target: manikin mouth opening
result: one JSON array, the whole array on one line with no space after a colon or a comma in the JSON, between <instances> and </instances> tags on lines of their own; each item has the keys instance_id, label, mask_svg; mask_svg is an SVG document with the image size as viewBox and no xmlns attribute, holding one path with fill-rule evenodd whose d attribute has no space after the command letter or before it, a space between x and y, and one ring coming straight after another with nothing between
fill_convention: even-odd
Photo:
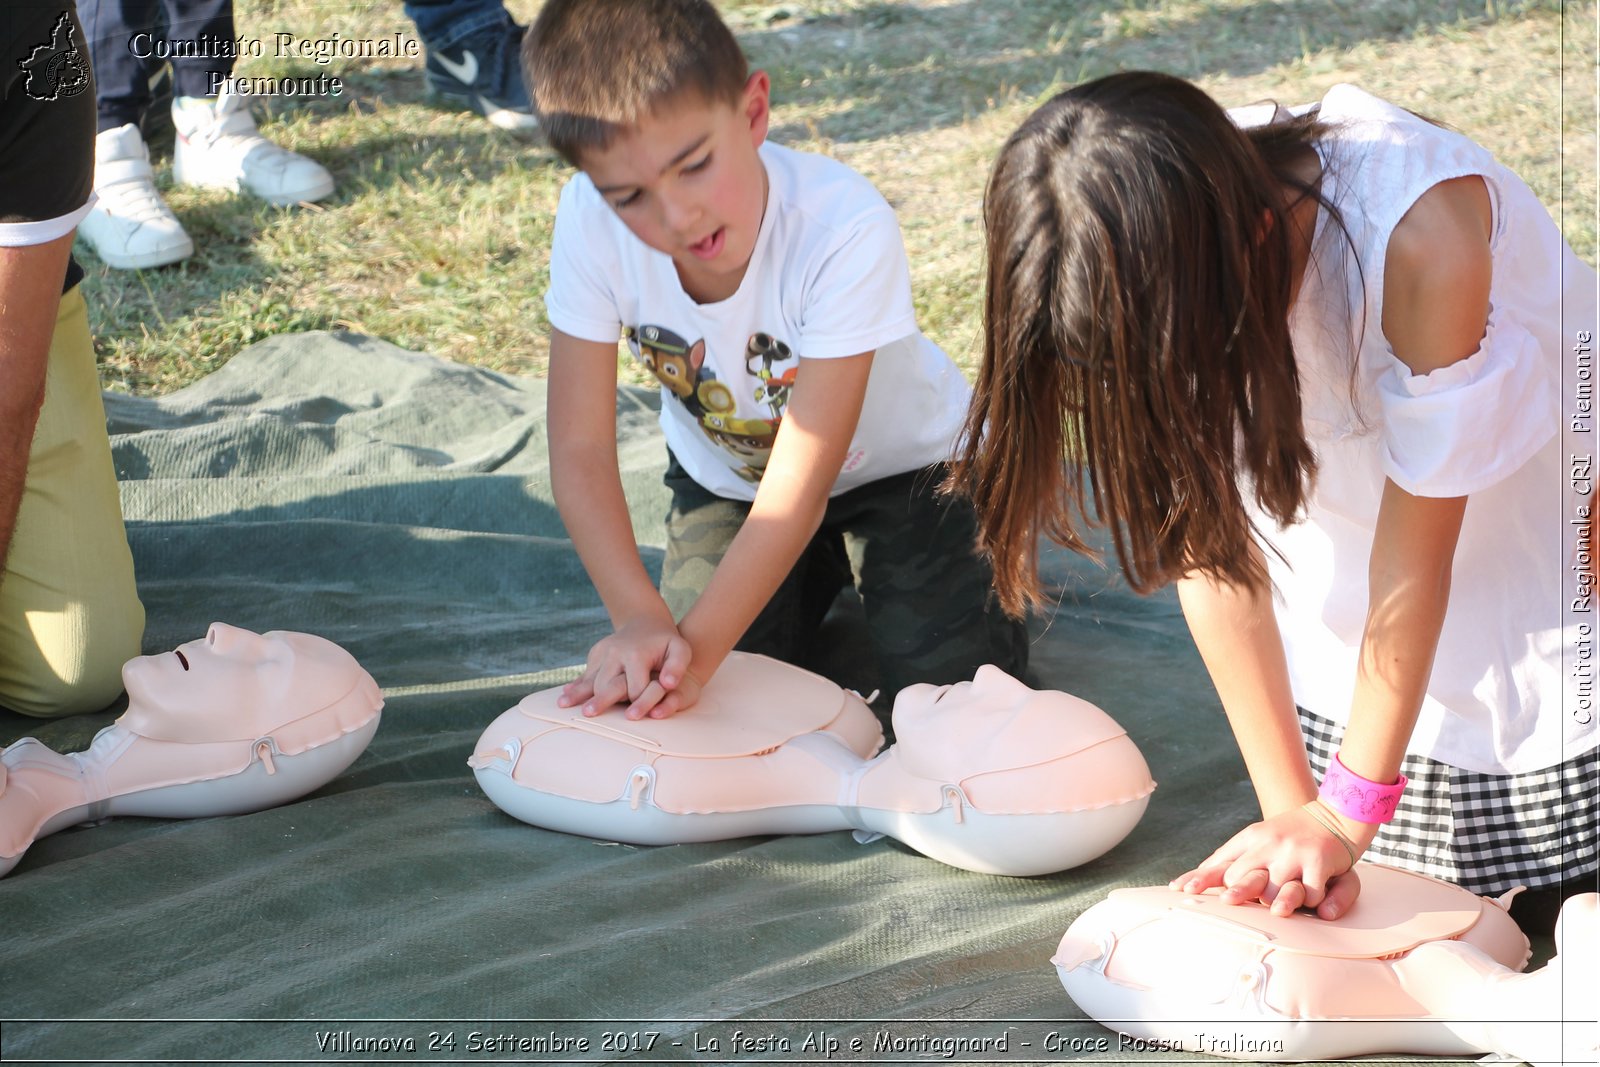
<instances>
[{"instance_id":1,"label":"manikin mouth opening","mask_svg":"<svg viewBox=\"0 0 1600 1067\"><path fill-rule=\"evenodd\" d=\"M190 668L190 665L187 659L182 652L178 650L174 650L177 657L183 669L187 672Z\"/></svg>"}]
</instances>

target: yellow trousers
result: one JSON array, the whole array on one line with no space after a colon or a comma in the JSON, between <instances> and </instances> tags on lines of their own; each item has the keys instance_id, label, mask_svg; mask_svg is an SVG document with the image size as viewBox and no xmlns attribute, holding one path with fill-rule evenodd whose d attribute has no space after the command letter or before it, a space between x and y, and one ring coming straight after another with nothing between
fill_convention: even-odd
<instances>
[{"instance_id":1,"label":"yellow trousers","mask_svg":"<svg viewBox=\"0 0 1600 1067\"><path fill-rule=\"evenodd\" d=\"M32 444L23 496L0 582L0 707L41 718L103 709L122 693L120 666L139 653L145 614L136 593L132 559L124 528L84 300L77 286L63 295L50 349L43 406Z\"/></svg>"}]
</instances>

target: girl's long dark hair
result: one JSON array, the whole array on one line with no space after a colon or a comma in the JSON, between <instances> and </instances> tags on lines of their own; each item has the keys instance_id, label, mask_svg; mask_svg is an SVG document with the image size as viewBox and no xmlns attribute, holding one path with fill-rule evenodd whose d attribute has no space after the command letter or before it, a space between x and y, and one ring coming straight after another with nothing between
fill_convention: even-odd
<instances>
[{"instance_id":1,"label":"girl's long dark hair","mask_svg":"<svg viewBox=\"0 0 1600 1067\"><path fill-rule=\"evenodd\" d=\"M985 198L988 266L982 363L961 449L947 485L974 500L982 548L993 562L1000 603L1013 615L1040 599L1036 538L1042 535L1074 550L1092 551L1081 532L1087 522L1108 526L1121 569L1133 588L1144 593L1194 571L1257 589L1267 579L1255 553L1243 493L1281 524L1294 521L1304 503L1316 461L1302 429L1299 384L1288 327L1292 264L1283 186L1318 196L1290 173L1324 129L1313 115L1242 133L1212 99L1185 81L1161 74L1128 72L1086 83L1050 99L1009 138L995 164Z\"/></svg>"}]
</instances>

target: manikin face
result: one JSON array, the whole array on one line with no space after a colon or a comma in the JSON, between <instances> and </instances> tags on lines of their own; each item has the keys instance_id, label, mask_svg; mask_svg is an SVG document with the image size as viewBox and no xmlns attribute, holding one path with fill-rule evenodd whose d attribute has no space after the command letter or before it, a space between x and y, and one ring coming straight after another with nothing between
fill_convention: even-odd
<instances>
[{"instance_id":1,"label":"manikin face","mask_svg":"<svg viewBox=\"0 0 1600 1067\"><path fill-rule=\"evenodd\" d=\"M172 652L136 658L125 665L123 675L131 704L153 705L180 716L211 717L223 710L247 705L252 709L264 703L280 702L288 696L297 657L289 635L275 632L265 636L220 623L213 623L203 639L185 643Z\"/></svg>"},{"instance_id":2,"label":"manikin face","mask_svg":"<svg viewBox=\"0 0 1600 1067\"><path fill-rule=\"evenodd\" d=\"M1076 697L1054 690L1035 690L990 664L979 668L972 681L943 686L920 684L902 689L892 710L897 746L903 763L931 776L946 774L958 777L981 768L1021 767L1082 750L1124 732L1101 710Z\"/></svg>"},{"instance_id":3,"label":"manikin face","mask_svg":"<svg viewBox=\"0 0 1600 1067\"><path fill-rule=\"evenodd\" d=\"M262 635L216 622L203 639L182 644L173 652L136 658L124 665L123 678L130 704L121 721L137 733L158 739L200 742L255 735L304 718L335 705L371 680L350 654L327 640L310 634L275 631Z\"/></svg>"},{"instance_id":4,"label":"manikin face","mask_svg":"<svg viewBox=\"0 0 1600 1067\"><path fill-rule=\"evenodd\" d=\"M691 94L672 99L622 132L604 149L583 151L580 160L582 168L631 232L650 247L672 257L686 293L702 303L726 299L737 290L754 250L766 204L767 177L757 151L767 132L769 80L763 71L751 75L738 103L706 102Z\"/></svg>"},{"instance_id":5,"label":"manikin face","mask_svg":"<svg viewBox=\"0 0 1600 1067\"><path fill-rule=\"evenodd\" d=\"M972 680L948 685L917 684L904 688L895 699L893 713L897 740L909 731L913 736L925 733L947 736L952 732L992 730L997 718L1013 716L1035 700L1045 701L1054 694L1034 690L993 665L984 665L978 669Z\"/></svg>"}]
</instances>

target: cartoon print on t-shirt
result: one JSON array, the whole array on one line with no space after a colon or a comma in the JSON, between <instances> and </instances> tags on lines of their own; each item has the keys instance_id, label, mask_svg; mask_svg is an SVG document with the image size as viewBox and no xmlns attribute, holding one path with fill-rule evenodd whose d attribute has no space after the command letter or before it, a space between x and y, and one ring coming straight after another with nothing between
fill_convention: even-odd
<instances>
[{"instance_id":1,"label":"cartoon print on t-shirt","mask_svg":"<svg viewBox=\"0 0 1600 1067\"><path fill-rule=\"evenodd\" d=\"M746 368L759 382L753 397L757 402L766 404L775 418L781 418L794 384L798 363L788 345L764 332L757 332L748 339L746 351ZM775 371L776 365L792 361L791 366Z\"/></svg>"},{"instance_id":2,"label":"cartoon print on t-shirt","mask_svg":"<svg viewBox=\"0 0 1600 1067\"><path fill-rule=\"evenodd\" d=\"M701 418L702 429L713 441L742 462L741 466L734 468L734 473L749 482L758 483L770 457L772 446L781 418L741 418L729 412L709 412Z\"/></svg>"},{"instance_id":3,"label":"cartoon print on t-shirt","mask_svg":"<svg viewBox=\"0 0 1600 1067\"><path fill-rule=\"evenodd\" d=\"M706 349L704 339L698 340L691 345L674 332L654 325L626 328L625 338L634 355L666 388L687 405L697 415L701 413L695 395Z\"/></svg>"},{"instance_id":4,"label":"cartoon print on t-shirt","mask_svg":"<svg viewBox=\"0 0 1600 1067\"><path fill-rule=\"evenodd\" d=\"M794 384L798 361L789 345L762 331L749 336L745 351L746 382L755 385L748 395L771 412L769 417L746 418L738 415L735 392L706 365L706 345L703 339L691 344L673 331L653 324L627 328L624 335L633 353L686 409L710 440L740 463L733 471L748 482L759 482Z\"/></svg>"},{"instance_id":5,"label":"cartoon print on t-shirt","mask_svg":"<svg viewBox=\"0 0 1600 1067\"><path fill-rule=\"evenodd\" d=\"M734 408L733 394L704 363L706 345L703 339L690 344L674 331L654 325L626 328L624 336L633 354L684 406L697 422L708 412L730 411Z\"/></svg>"}]
</instances>

